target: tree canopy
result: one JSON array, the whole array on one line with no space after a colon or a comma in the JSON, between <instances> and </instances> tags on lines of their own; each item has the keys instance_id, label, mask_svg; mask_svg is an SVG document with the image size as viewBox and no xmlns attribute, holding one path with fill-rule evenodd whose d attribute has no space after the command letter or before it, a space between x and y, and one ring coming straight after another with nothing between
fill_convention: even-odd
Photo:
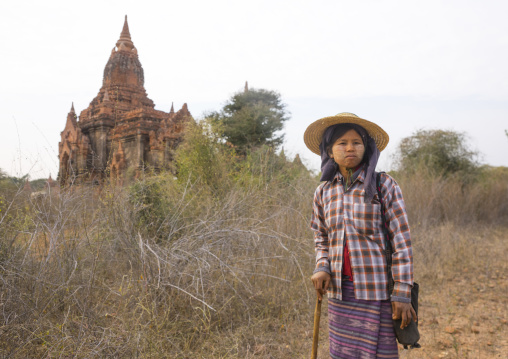
<instances>
[{"instance_id":1,"label":"tree canopy","mask_svg":"<svg viewBox=\"0 0 508 359\"><path fill-rule=\"evenodd\" d=\"M467 142L467 138L464 133L447 130L418 130L412 135L402 139L398 149L398 170L415 171L424 166L432 170L436 173L445 175L454 173L470 171L478 166L478 153L470 148Z\"/></svg>"},{"instance_id":2,"label":"tree canopy","mask_svg":"<svg viewBox=\"0 0 508 359\"><path fill-rule=\"evenodd\" d=\"M277 146L283 143L284 134L279 133L283 128L284 124L289 118L289 114L286 110L286 105L282 102L280 94L276 92L263 89L246 89L245 91L236 93L230 98L221 111L211 114L211 115L220 125L223 138L234 146L237 151L243 153L248 149L262 145Z\"/></svg>"}]
</instances>

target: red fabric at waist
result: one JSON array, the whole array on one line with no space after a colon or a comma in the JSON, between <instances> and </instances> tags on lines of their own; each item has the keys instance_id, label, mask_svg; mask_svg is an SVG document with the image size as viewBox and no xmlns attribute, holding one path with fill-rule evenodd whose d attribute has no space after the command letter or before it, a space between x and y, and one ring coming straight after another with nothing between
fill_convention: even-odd
<instances>
[{"instance_id":1,"label":"red fabric at waist","mask_svg":"<svg viewBox=\"0 0 508 359\"><path fill-rule=\"evenodd\" d=\"M349 276L349 280L353 282L353 274L352 272L349 251L346 240L344 240L343 260L342 276L343 275Z\"/></svg>"}]
</instances>

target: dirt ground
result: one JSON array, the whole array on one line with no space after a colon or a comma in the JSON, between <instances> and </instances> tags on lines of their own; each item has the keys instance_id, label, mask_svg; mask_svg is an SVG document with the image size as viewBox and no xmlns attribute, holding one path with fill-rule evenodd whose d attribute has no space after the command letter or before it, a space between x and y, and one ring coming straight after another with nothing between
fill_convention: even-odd
<instances>
[{"instance_id":1,"label":"dirt ground","mask_svg":"<svg viewBox=\"0 0 508 359\"><path fill-rule=\"evenodd\" d=\"M421 283L419 322L422 349L405 350L400 345L399 354L401 359L438 358L482 359L497 358L508 358L508 313L507 309L508 297L508 265L503 261L495 261L495 268L477 276L469 271L442 283L438 288L432 291L425 283ZM309 320L305 323L290 323L265 331L273 334L268 338L254 334L269 328L252 328L251 334L259 344L253 344L245 358L311 358L312 334L311 314L314 308L309 308ZM325 299L322 306L322 311L318 359L329 358L328 349L327 303Z\"/></svg>"},{"instance_id":2,"label":"dirt ground","mask_svg":"<svg viewBox=\"0 0 508 359\"><path fill-rule=\"evenodd\" d=\"M462 279L458 281L451 281L442 292L422 292L419 329L422 337L421 341L422 349L404 350L401 345L399 349L400 358L508 358L508 314L507 309L508 281L506 275L494 272L489 276L482 276L476 279ZM322 319L320 346L317 358L328 358L327 328L325 315ZM323 313L327 309L323 305Z\"/></svg>"}]
</instances>

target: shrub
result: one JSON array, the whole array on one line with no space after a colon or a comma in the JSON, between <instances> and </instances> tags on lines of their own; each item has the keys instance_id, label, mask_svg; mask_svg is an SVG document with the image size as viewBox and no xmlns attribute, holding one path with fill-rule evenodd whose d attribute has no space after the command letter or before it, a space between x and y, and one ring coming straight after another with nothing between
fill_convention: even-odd
<instances>
[{"instance_id":1,"label":"shrub","mask_svg":"<svg viewBox=\"0 0 508 359\"><path fill-rule=\"evenodd\" d=\"M224 187L228 187L230 173L234 167L235 155L233 151L221 141L215 127L211 123L210 121L205 119L199 123L190 123L187 127L183 142L178 148L175 153L177 177L180 184L185 185L188 183L195 184L215 194Z\"/></svg>"},{"instance_id":2,"label":"shrub","mask_svg":"<svg viewBox=\"0 0 508 359\"><path fill-rule=\"evenodd\" d=\"M399 145L396 157L397 170L414 173L423 170L427 172L430 170L433 176L456 174L466 175L471 171L478 167L477 157L478 153L470 148L467 142L466 134L448 130L418 130L411 136L402 139Z\"/></svg>"}]
</instances>

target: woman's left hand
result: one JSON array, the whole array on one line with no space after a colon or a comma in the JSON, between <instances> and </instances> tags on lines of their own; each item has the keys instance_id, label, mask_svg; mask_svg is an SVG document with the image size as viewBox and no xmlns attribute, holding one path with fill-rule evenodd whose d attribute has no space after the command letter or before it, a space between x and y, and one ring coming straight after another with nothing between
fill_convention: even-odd
<instances>
[{"instance_id":1,"label":"woman's left hand","mask_svg":"<svg viewBox=\"0 0 508 359\"><path fill-rule=\"evenodd\" d=\"M400 328L403 329L410 324L412 317L416 323L418 319L416 313L412 307L411 303L396 302L391 302L392 306L392 319L402 319Z\"/></svg>"}]
</instances>

